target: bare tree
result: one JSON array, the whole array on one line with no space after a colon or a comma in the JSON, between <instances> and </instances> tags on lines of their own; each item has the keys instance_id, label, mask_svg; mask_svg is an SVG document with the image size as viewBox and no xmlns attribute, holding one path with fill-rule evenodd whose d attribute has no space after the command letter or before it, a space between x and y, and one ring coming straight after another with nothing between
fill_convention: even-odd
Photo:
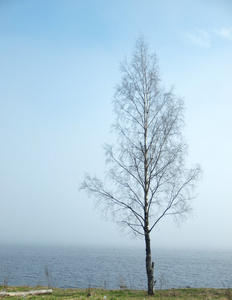
<instances>
[{"instance_id":1,"label":"bare tree","mask_svg":"<svg viewBox=\"0 0 232 300\"><path fill-rule=\"evenodd\" d=\"M163 217L170 215L178 219L185 216L190 210L190 200L194 197L193 191L201 171L199 165L188 171L185 167L185 159L187 152L187 146L182 135L182 129L184 125L183 112L183 101L174 94L171 88L168 92L162 87L156 55L149 52L149 48L145 38L141 37L137 40L131 60L124 62L121 66L122 76L121 81L116 87L116 92L114 98L114 110L116 117L115 123L113 126L118 138L116 146L105 146L108 170L104 184L100 179L86 175L81 187L96 198L107 214L114 216L116 221L135 234L145 237L146 257L146 268L148 283L148 293L153 295L154 283L154 264L151 259L151 250L150 233Z\"/></svg>"}]
</instances>

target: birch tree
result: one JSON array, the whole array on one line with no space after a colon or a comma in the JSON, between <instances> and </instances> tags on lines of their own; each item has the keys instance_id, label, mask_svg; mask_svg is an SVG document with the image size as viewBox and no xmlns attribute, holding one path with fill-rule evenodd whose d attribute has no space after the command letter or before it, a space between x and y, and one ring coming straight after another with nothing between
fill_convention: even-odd
<instances>
[{"instance_id":1,"label":"birch tree","mask_svg":"<svg viewBox=\"0 0 232 300\"><path fill-rule=\"evenodd\" d=\"M185 166L185 160L187 152L187 147L182 133L184 124L183 107L183 100L175 95L173 89L167 90L162 86L156 54L149 52L149 47L144 38L140 37L137 41L130 61L125 60L121 65L122 78L116 88L113 102L115 117L113 128L117 138L117 142L115 146L109 145L105 146L107 173L104 181L94 176L86 175L81 187L94 197L106 212L107 216L111 215L115 218L116 222L136 235L143 237L145 241L146 265L148 294L152 295L154 291L154 264L151 258L151 232L165 216L171 216L177 219L187 216L191 209L191 201L194 197L194 190L201 171L199 165L187 170Z\"/></svg>"}]
</instances>

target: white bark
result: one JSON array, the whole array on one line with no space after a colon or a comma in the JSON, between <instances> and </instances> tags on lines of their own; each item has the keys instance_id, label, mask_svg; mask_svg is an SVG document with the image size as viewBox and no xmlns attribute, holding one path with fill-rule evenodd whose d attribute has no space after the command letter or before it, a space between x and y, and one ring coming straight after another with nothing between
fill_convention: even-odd
<instances>
[{"instance_id":1,"label":"white bark","mask_svg":"<svg viewBox=\"0 0 232 300\"><path fill-rule=\"evenodd\" d=\"M0 297L11 296L18 297L32 295L39 295L48 294L52 294L52 289L49 289L45 290L35 290L23 292L19 291L21 292L8 292L6 291L0 292Z\"/></svg>"}]
</instances>

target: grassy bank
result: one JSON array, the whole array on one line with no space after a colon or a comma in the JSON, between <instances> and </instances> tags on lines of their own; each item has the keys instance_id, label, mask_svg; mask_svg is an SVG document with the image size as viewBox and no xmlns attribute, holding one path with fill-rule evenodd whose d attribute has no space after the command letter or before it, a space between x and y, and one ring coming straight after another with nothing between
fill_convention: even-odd
<instances>
[{"instance_id":1,"label":"grassy bank","mask_svg":"<svg viewBox=\"0 0 232 300\"><path fill-rule=\"evenodd\" d=\"M146 291L140 290L116 290L94 289L63 289L53 288L52 294L48 295L36 295L20 296L5 296L4 299L19 299L54 300L64 299L68 300L81 299L96 299L101 300L132 299L160 299L164 300L171 299L193 300L198 299L205 299L209 300L214 299L232 300L232 289L210 289L206 288L202 289L194 289L190 288L184 289L158 290L156 290L154 296L148 296ZM26 287L9 287L5 288L2 286L0 286L0 291L13 292L24 291L37 290L44 289L44 287L38 287L34 288Z\"/></svg>"}]
</instances>

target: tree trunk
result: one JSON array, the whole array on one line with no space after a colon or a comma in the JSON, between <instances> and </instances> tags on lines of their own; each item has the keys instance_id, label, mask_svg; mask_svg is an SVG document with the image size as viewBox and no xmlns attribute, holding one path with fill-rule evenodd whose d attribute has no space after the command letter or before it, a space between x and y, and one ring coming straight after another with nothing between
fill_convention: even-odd
<instances>
[{"instance_id":1,"label":"tree trunk","mask_svg":"<svg viewBox=\"0 0 232 300\"><path fill-rule=\"evenodd\" d=\"M147 231L147 233L145 233L146 253L146 267L147 275L148 289L148 293L149 295L153 295L154 293L154 277L153 273L154 269L154 262L151 262L151 254L150 239L150 235Z\"/></svg>"}]
</instances>

